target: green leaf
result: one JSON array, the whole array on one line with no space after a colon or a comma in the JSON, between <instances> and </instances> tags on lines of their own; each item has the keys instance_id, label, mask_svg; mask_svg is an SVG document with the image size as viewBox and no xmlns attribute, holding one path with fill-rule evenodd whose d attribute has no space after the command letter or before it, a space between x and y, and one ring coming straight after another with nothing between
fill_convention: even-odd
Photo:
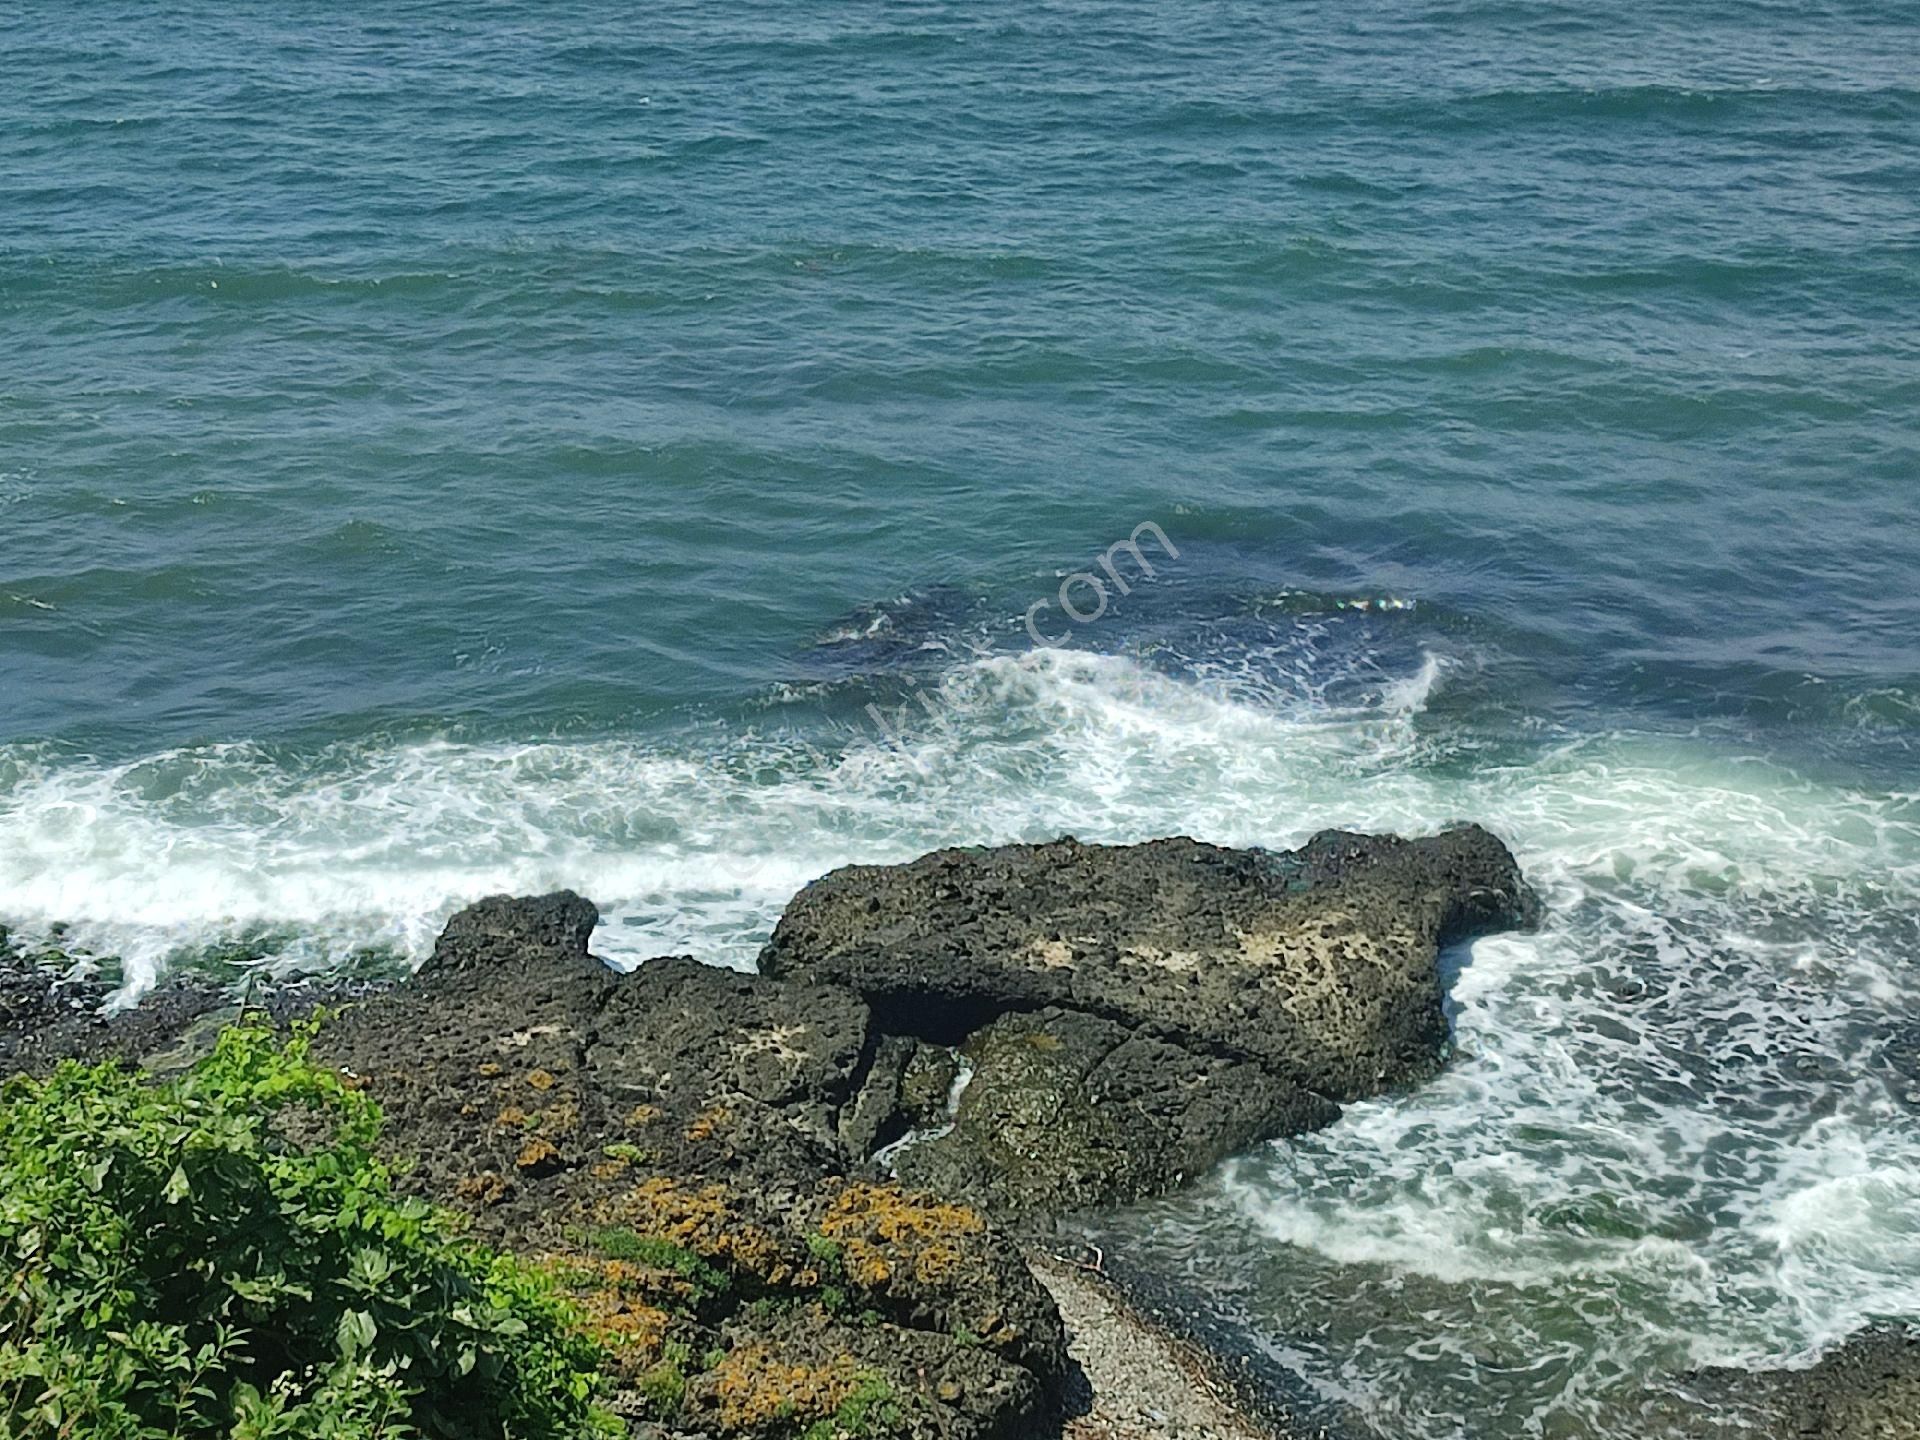
<instances>
[{"instance_id":1,"label":"green leaf","mask_svg":"<svg viewBox=\"0 0 1920 1440\"><path fill-rule=\"evenodd\" d=\"M337 1327L338 1340L342 1353L349 1356L359 1354L370 1348L376 1333L376 1326L371 1316L366 1311L349 1309L342 1312Z\"/></svg>"}]
</instances>

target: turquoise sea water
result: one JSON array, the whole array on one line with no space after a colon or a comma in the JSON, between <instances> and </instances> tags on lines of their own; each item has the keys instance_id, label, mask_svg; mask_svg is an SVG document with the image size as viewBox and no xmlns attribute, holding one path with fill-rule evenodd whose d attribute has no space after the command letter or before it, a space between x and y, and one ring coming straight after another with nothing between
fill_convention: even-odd
<instances>
[{"instance_id":1,"label":"turquoise sea water","mask_svg":"<svg viewBox=\"0 0 1920 1440\"><path fill-rule=\"evenodd\" d=\"M23 7L0 52L0 923L70 932L142 982L230 941L280 968L415 958L452 907L484 892L574 884L603 905L599 949L625 964L671 949L744 966L792 889L828 868L957 842L1192 833L1227 843L1290 845L1324 824L1421 829L1477 817L1511 840L1555 906L1543 933L1478 946L1454 988L1461 1058L1444 1079L1124 1222L1365 1435L1626 1437L1674 1427L1690 1365L1803 1363L1864 1318L1920 1315L1920 21L1912 5L1128 4L984 4ZM1069 625L1058 587L1084 571L1107 588L1099 618ZM1095 560L1145 522L1149 578L1122 552L1124 595Z\"/></svg>"}]
</instances>

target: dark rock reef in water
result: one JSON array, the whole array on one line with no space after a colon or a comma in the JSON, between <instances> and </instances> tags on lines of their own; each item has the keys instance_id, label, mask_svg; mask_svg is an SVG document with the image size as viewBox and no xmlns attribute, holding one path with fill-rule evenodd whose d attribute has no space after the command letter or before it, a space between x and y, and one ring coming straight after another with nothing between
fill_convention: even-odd
<instances>
[{"instance_id":1,"label":"dark rock reef in water","mask_svg":"<svg viewBox=\"0 0 1920 1440\"><path fill-rule=\"evenodd\" d=\"M1327 832L1294 853L1231 851L1180 838L1127 847L1052 844L938 852L904 866L847 868L814 883L793 900L753 976L666 957L621 976L588 954L596 908L576 894L488 899L455 915L417 977L389 990L311 984L274 990L263 1008L280 1021L330 1006L314 1050L378 1099L408 1188L469 1215L480 1236L559 1268L615 1360L620 1408L643 1430L762 1440L799 1435L811 1424L872 1435L1001 1440L1034 1432L1072 1389L1064 1326L1004 1225L1165 1189L1241 1147L1332 1120L1340 1102L1419 1082L1438 1066L1446 1045L1438 951L1478 933L1531 921L1536 905L1510 854L1486 831L1466 826L1418 841ZM78 1055L177 1071L205 1052L240 1010L217 986L173 983L128 1012L105 1016L106 984L61 973L56 956L18 954L0 931L0 1075ZM1920 1440L1920 1342L1900 1330L1867 1331L1807 1372L1700 1376L1701 1387L1771 1416L1757 1433L1834 1440Z\"/></svg>"},{"instance_id":2,"label":"dark rock reef in water","mask_svg":"<svg viewBox=\"0 0 1920 1440\"><path fill-rule=\"evenodd\" d=\"M858 992L887 1031L958 1046L975 1067L949 1132L900 1154L901 1176L1009 1216L1131 1199L1164 1189L1260 1139L1321 1126L1338 1117L1338 1104L1418 1082L1438 1068L1448 1039L1437 953L1448 944L1531 921L1537 905L1509 851L1486 830L1467 825L1421 841L1325 832L1294 853L1235 851L1178 838L1131 846L1052 844L941 851L903 866L846 868L806 887L787 909L760 961L764 975L817 981Z\"/></svg>"},{"instance_id":3,"label":"dark rock reef in water","mask_svg":"<svg viewBox=\"0 0 1920 1440\"><path fill-rule=\"evenodd\" d=\"M220 1031L242 1015L243 1007L228 988L202 980L173 980L149 994L134 1008L108 1011L116 987L57 949L20 950L0 926L0 1075L41 1071L64 1058L118 1059L161 1075L183 1070L211 1049ZM306 1015L319 1006L346 1004L378 993L387 987L375 982L313 979L271 986L252 1009L282 1023Z\"/></svg>"}]
</instances>

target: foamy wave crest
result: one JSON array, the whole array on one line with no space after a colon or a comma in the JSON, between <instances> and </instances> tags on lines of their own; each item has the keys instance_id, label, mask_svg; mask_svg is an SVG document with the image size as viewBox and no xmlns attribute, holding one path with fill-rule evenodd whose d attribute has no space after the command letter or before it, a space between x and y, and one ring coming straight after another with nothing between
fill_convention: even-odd
<instances>
[{"instance_id":1,"label":"foamy wave crest","mask_svg":"<svg viewBox=\"0 0 1920 1440\"><path fill-rule=\"evenodd\" d=\"M1869 1319L1920 1316L1920 1067L1908 1017L1920 1011L1920 809L1914 797L1819 784L1774 765L1719 756L1671 739L1598 737L1462 775L1386 773L1350 788L1362 824L1470 813L1507 835L1552 903L1542 931L1480 942L1451 990L1458 1054L1445 1073L1413 1094L1352 1106L1338 1126L1239 1163L1223 1181L1212 1249L1232 1253L1217 1231L1243 1225L1284 1244L1261 1291L1268 1326L1327 1337L1324 1392L1362 1401L1386 1433L1452 1435L1531 1424L1595 1435L1669 1434L1642 1411L1645 1378L1702 1365L1803 1363ZM1682 1415L1679 1391L1651 1402ZM1452 1350L1436 1336L1475 1336Z\"/></svg>"},{"instance_id":2,"label":"foamy wave crest","mask_svg":"<svg viewBox=\"0 0 1920 1440\"><path fill-rule=\"evenodd\" d=\"M29 931L67 923L73 945L124 958L133 987L147 986L182 951L267 929L283 963L318 970L365 946L419 959L451 909L487 893L574 886L603 904L597 949L619 963L677 950L745 967L793 891L837 864L904 859L938 845L1052 836L1125 839L1190 828L1235 843L1288 844L1311 825L1271 806L1276 789L1312 776L1331 815L1340 776L1382 769L1411 744L1410 707L1402 703L1340 717L1287 712L1225 686L1176 681L1124 658L1047 651L977 660L829 735L709 729L661 742L628 739L500 745L432 740L289 755L246 744L195 747L108 765L19 748L0 759L0 918Z\"/></svg>"},{"instance_id":3,"label":"foamy wave crest","mask_svg":"<svg viewBox=\"0 0 1920 1440\"><path fill-rule=\"evenodd\" d=\"M662 741L627 739L496 745L438 740L345 746L292 756L245 744L197 747L109 765L18 749L0 759L0 918L29 928L67 921L81 943L125 956L136 983L148 983L174 952L255 928L284 927L289 960L317 968L357 946L386 946L417 960L450 910L482 894L573 885L607 911L596 945L617 962L675 950L744 966L797 886L841 863L903 859L938 845L1075 835L1116 841L1184 831L1229 844L1290 845L1326 824L1421 831L1464 816L1500 825L1564 901L1596 881L1654 880L1668 894L1914 883L1913 811L1802 783L1760 766L1720 764L1677 747L1591 741L1512 763L1461 771L1420 719L1448 670L1435 656L1345 705L1243 666L1178 679L1129 658L1061 650L978 658L832 732L706 728Z\"/></svg>"}]
</instances>

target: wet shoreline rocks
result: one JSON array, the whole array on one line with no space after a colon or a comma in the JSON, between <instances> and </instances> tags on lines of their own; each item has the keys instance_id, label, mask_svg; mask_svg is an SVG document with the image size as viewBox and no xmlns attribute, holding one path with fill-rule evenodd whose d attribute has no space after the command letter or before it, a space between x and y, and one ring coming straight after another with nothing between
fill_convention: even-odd
<instances>
[{"instance_id":1,"label":"wet shoreline rocks","mask_svg":"<svg viewBox=\"0 0 1920 1440\"><path fill-rule=\"evenodd\" d=\"M1055 1217L1166 1191L1248 1145L1330 1123L1345 1102L1420 1083L1445 1061L1440 954L1446 946L1533 921L1538 905L1502 843L1470 825L1414 841L1328 831L1293 853L1230 850L1180 838L1122 847L1057 842L938 852L902 866L844 868L803 889L780 920L753 975L662 956L623 976L590 955L597 909L574 893L486 899L456 914L415 976L394 986L317 982L266 988L246 1012L282 1023L325 1010L313 1053L379 1102L404 1187L466 1217L475 1234L560 1274L612 1360L617 1408L637 1434L788 1440L846 1435L1002 1440L1046 1432L1134 1434L1159 1405L1128 1377L1182 1373L1170 1331L1029 1248ZM43 1070L61 1058L116 1059L165 1074L186 1069L243 1011L230 992L200 979L168 982L133 1009L103 1014L111 986L0 939L0 1073ZM1764 1402L1772 1436L1911 1437L1920 1407L1920 1344L1903 1331L1866 1331L1808 1371L1700 1377L1731 1406ZM1224 1413L1203 1361L1180 1405L1208 1433L1308 1433L1258 1405Z\"/></svg>"},{"instance_id":2,"label":"wet shoreline rocks","mask_svg":"<svg viewBox=\"0 0 1920 1440\"><path fill-rule=\"evenodd\" d=\"M610 1352L619 1411L637 1433L779 1440L846 1434L1012 1440L1070 1422L1084 1355L1110 1377L1125 1374L1127 1335L1073 1336L1028 1258L1054 1217L1166 1191L1248 1145L1329 1123L1345 1102L1420 1083L1445 1061L1440 954L1446 946L1533 921L1538 906L1505 846L1475 826L1416 840L1327 832L1293 853L1229 850L1184 839L1105 847L1071 841L938 852L906 865L841 869L801 891L772 933L757 975L662 956L623 976L590 955L596 907L573 893L485 899L454 916L416 976L392 987L314 983L269 989L250 1010L282 1022L325 1010L313 1053L379 1102L403 1187L467 1217L476 1235L553 1269ZM0 1073L43 1070L62 1057L118 1059L164 1073L186 1068L241 1011L229 993L199 980L166 984L132 1010L103 1015L108 985L0 944ZM1771 1396L1780 1436L1910 1436L1920 1347L1900 1332L1868 1332L1807 1372L1743 1380ZM1082 1294L1071 1306L1083 1327L1114 1307Z\"/></svg>"},{"instance_id":3,"label":"wet shoreline rocks","mask_svg":"<svg viewBox=\"0 0 1920 1440\"><path fill-rule=\"evenodd\" d=\"M580 896L565 892L530 898L492 897L455 915L416 977L383 993L326 1007L311 1052L381 1106L383 1139L403 1189L464 1217L476 1237L526 1258L560 1282L609 1358L613 1408L637 1433L759 1437L900 1434L935 1440L1012 1440L1042 1427L1069 1365L1062 1321L1015 1244L973 1209L903 1189L857 1162L875 1141L858 1119L874 1058L887 1047L857 996L664 958L622 976L588 953L597 910ZM148 1064L239 1018L209 987L164 988L134 1010L100 1016L87 1004L107 998L97 983L21 962L0 965L0 1070L42 1071L64 1057ZM303 992L268 1012L291 1019L313 1012L316 996Z\"/></svg>"},{"instance_id":4,"label":"wet shoreline rocks","mask_svg":"<svg viewBox=\"0 0 1920 1440\"><path fill-rule=\"evenodd\" d=\"M1808 1368L1757 1373L1731 1369L1711 1369L1695 1378L1702 1393L1751 1410L1760 1435L1788 1440L1920 1440L1920 1328L1880 1323L1855 1333Z\"/></svg>"},{"instance_id":5,"label":"wet shoreline rocks","mask_svg":"<svg viewBox=\"0 0 1920 1440\"><path fill-rule=\"evenodd\" d=\"M1438 957L1445 946L1533 922L1538 905L1507 848L1482 828L1464 825L1418 841L1326 831L1295 852L1231 850L1179 837L1123 847L1059 842L936 852L904 866L848 867L807 886L788 907L759 961L762 975L821 983L858 993L888 1032L957 1047L974 1069L949 1130L898 1157L901 1176L1011 1218L1134 1199L1163 1191L1258 1141L1331 1124L1343 1103L1416 1084L1439 1068L1448 1042Z\"/></svg>"}]
</instances>

